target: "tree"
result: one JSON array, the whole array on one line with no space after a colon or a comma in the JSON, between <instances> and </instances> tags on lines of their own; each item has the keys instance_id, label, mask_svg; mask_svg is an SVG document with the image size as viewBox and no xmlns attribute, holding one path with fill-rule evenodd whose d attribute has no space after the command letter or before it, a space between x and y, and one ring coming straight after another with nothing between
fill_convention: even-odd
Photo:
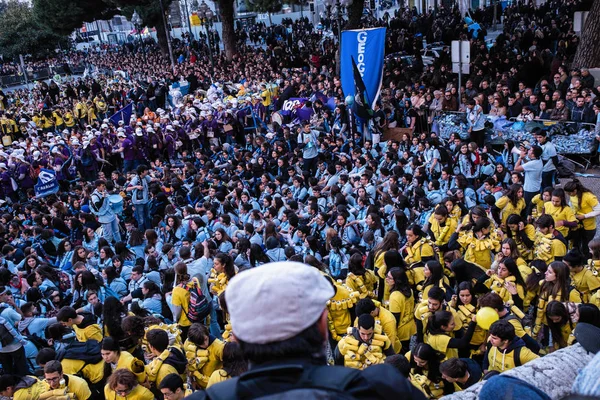
<instances>
[{"instance_id":1,"label":"tree","mask_svg":"<svg viewBox=\"0 0 600 400\"><path fill-rule=\"evenodd\" d=\"M32 8L28 5L15 0L12 0L5 4L5 8L0 17L0 51L4 56L12 58L17 57L21 54L25 55L29 54L36 58L54 54L59 42L64 38L58 34L54 33L38 22L34 16Z\"/></svg>"},{"instance_id":2,"label":"tree","mask_svg":"<svg viewBox=\"0 0 600 400\"><path fill-rule=\"evenodd\" d=\"M234 56L237 52L236 39L234 25L234 0L214 0L219 5L219 9L222 25L222 39L227 60L231 61Z\"/></svg>"},{"instance_id":3,"label":"tree","mask_svg":"<svg viewBox=\"0 0 600 400\"><path fill-rule=\"evenodd\" d=\"M106 20L111 18L119 12L115 5L98 0L80 0L76 1L68 0L33 0L33 13L38 23L45 25L53 32L60 35L70 35L76 29L81 28L84 22L92 22L96 20Z\"/></svg>"},{"instance_id":4,"label":"tree","mask_svg":"<svg viewBox=\"0 0 600 400\"><path fill-rule=\"evenodd\" d=\"M598 44L600 41L600 0L595 0L592 5L581 34L581 39L577 49L572 67L575 68L593 68L600 67L600 51L598 51Z\"/></svg>"},{"instance_id":5,"label":"tree","mask_svg":"<svg viewBox=\"0 0 600 400\"><path fill-rule=\"evenodd\" d=\"M270 0L246 0L249 9L256 12L261 13L267 13L269 18L270 25L272 25L271 14L281 11L282 7L282 2L275 0L276 1Z\"/></svg>"},{"instance_id":6,"label":"tree","mask_svg":"<svg viewBox=\"0 0 600 400\"><path fill-rule=\"evenodd\" d=\"M364 0L353 0L352 4L347 7L348 19L347 23L343 29L347 30L360 28L360 22L363 14L364 8Z\"/></svg>"}]
</instances>

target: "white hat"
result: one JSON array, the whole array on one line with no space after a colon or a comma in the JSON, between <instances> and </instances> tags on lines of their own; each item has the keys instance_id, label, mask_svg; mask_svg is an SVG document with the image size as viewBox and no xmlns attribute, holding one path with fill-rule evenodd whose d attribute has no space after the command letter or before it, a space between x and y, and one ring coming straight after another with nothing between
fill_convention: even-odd
<instances>
[{"instance_id":1,"label":"white hat","mask_svg":"<svg viewBox=\"0 0 600 400\"><path fill-rule=\"evenodd\" d=\"M59 149L57 147L53 147L55 148L52 148L51 152L52 154L56 154L59 153Z\"/></svg>"},{"instance_id":2,"label":"white hat","mask_svg":"<svg viewBox=\"0 0 600 400\"><path fill-rule=\"evenodd\" d=\"M156 122L155 124L154 122L154 126L155 128L160 127L160 123Z\"/></svg>"},{"instance_id":3,"label":"white hat","mask_svg":"<svg viewBox=\"0 0 600 400\"><path fill-rule=\"evenodd\" d=\"M174 120L176 121L173 121L173 125L176 126L180 126L180 122L178 120Z\"/></svg>"},{"instance_id":4,"label":"white hat","mask_svg":"<svg viewBox=\"0 0 600 400\"><path fill-rule=\"evenodd\" d=\"M143 132L141 128L137 128L135 132L136 136L143 136Z\"/></svg>"},{"instance_id":5,"label":"white hat","mask_svg":"<svg viewBox=\"0 0 600 400\"><path fill-rule=\"evenodd\" d=\"M201 117L206 117L207 113L205 111L201 111L200 116Z\"/></svg>"},{"instance_id":6,"label":"white hat","mask_svg":"<svg viewBox=\"0 0 600 400\"><path fill-rule=\"evenodd\" d=\"M54 134L50 132L48 132L46 136L49 138L54 137Z\"/></svg>"},{"instance_id":7,"label":"white hat","mask_svg":"<svg viewBox=\"0 0 600 400\"><path fill-rule=\"evenodd\" d=\"M7 165L4 163L0 163L0 169L7 169Z\"/></svg>"},{"instance_id":8,"label":"white hat","mask_svg":"<svg viewBox=\"0 0 600 400\"><path fill-rule=\"evenodd\" d=\"M88 147L90 143L90 142L86 140L84 141L83 142L83 147L84 149Z\"/></svg>"},{"instance_id":9,"label":"white hat","mask_svg":"<svg viewBox=\"0 0 600 400\"><path fill-rule=\"evenodd\" d=\"M117 133L117 137L124 137L122 138L126 137L125 133L122 131L121 131Z\"/></svg>"},{"instance_id":10,"label":"white hat","mask_svg":"<svg viewBox=\"0 0 600 400\"><path fill-rule=\"evenodd\" d=\"M25 123L28 121L24 118L21 118L19 121L19 123Z\"/></svg>"},{"instance_id":11,"label":"white hat","mask_svg":"<svg viewBox=\"0 0 600 400\"><path fill-rule=\"evenodd\" d=\"M104 120L103 118L103 123L106 124L110 123L109 122L109 119L105 118Z\"/></svg>"},{"instance_id":12,"label":"white hat","mask_svg":"<svg viewBox=\"0 0 600 400\"><path fill-rule=\"evenodd\" d=\"M173 131L174 129L172 125L167 125L166 127L166 131L167 130Z\"/></svg>"},{"instance_id":13,"label":"white hat","mask_svg":"<svg viewBox=\"0 0 600 400\"><path fill-rule=\"evenodd\" d=\"M125 129L121 127L117 129L117 132L125 132Z\"/></svg>"},{"instance_id":14,"label":"white hat","mask_svg":"<svg viewBox=\"0 0 600 400\"><path fill-rule=\"evenodd\" d=\"M139 121L138 123L137 121L137 126L142 126L143 125L141 121Z\"/></svg>"},{"instance_id":15,"label":"white hat","mask_svg":"<svg viewBox=\"0 0 600 400\"><path fill-rule=\"evenodd\" d=\"M78 139L77 138L73 138L71 141L71 145L75 146L76 145L80 145L80 143Z\"/></svg>"},{"instance_id":16,"label":"white hat","mask_svg":"<svg viewBox=\"0 0 600 400\"><path fill-rule=\"evenodd\" d=\"M298 262L275 262L242 272L232 278L225 292L225 296L231 320L231 324L234 335L242 341L255 344L264 344L282 341L294 337L318 321L326 307L327 302L334 296L333 287L317 269ZM272 306L276 303L277 307Z\"/></svg>"},{"instance_id":17,"label":"white hat","mask_svg":"<svg viewBox=\"0 0 600 400\"><path fill-rule=\"evenodd\" d=\"M155 133L155 130L151 127L149 127L145 130L149 133Z\"/></svg>"},{"instance_id":18,"label":"white hat","mask_svg":"<svg viewBox=\"0 0 600 400\"><path fill-rule=\"evenodd\" d=\"M67 134L68 135L70 133L68 129L64 129L62 132L63 134Z\"/></svg>"},{"instance_id":19,"label":"white hat","mask_svg":"<svg viewBox=\"0 0 600 400\"><path fill-rule=\"evenodd\" d=\"M120 125L124 125L124 121L121 120L117 123Z\"/></svg>"},{"instance_id":20,"label":"white hat","mask_svg":"<svg viewBox=\"0 0 600 400\"><path fill-rule=\"evenodd\" d=\"M101 127L101 129L108 129L108 125L106 124L102 124Z\"/></svg>"},{"instance_id":21,"label":"white hat","mask_svg":"<svg viewBox=\"0 0 600 400\"><path fill-rule=\"evenodd\" d=\"M34 160L39 160L39 159L41 155L40 151L36 151L38 150L34 151L32 155Z\"/></svg>"},{"instance_id":22,"label":"white hat","mask_svg":"<svg viewBox=\"0 0 600 400\"><path fill-rule=\"evenodd\" d=\"M25 160L24 156L21 154L16 154L14 157L19 160L19 161L24 162Z\"/></svg>"}]
</instances>

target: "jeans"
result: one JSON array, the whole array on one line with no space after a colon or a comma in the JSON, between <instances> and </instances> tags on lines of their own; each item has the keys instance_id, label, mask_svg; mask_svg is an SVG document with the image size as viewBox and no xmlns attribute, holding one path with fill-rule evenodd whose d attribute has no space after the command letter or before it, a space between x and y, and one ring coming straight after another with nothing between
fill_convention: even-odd
<instances>
[{"instance_id":1,"label":"jeans","mask_svg":"<svg viewBox=\"0 0 600 400\"><path fill-rule=\"evenodd\" d=\"M524 191L524 193L523 197L525 201L526 205L525 214L527 216L531 214L531 212L533 205L531 201L535 196L536 195L540 193L536 192L530 192Z\"/></svg>"},{"instance_id":2,"label":"jeans","mask_svg":"<svg viewBox=\"0 0 600 400\"><path fill-rule=\"evenodd\" d=\"M24 345L18 349L12 352L0 353L0 363L2 364L3 370L5 374L12 374L22 376L26 375L30 373L27 362Z\"/></svg>"},{"instance_id":3,"label":"jeans","mask_svg":"<svg viewBox=\"0 0 600 400\"><path fill-rule=\"evenodd\" d=\"M310 175L312 175L316 173L318 157L315 157L311 158L305 158L304 161L303 169L304 171L308 171Z\"/></svg>"},{"instance_id":4,"label":"jeans","mask_svg":"<svg viewBox=\"0 0 600 400\"><path fill-rule=\"evenodd\" d=\"M116 218L110 222L106 223L102 223L103 231L103 236L110 244L113 240L117 242L121 241L120 231L119 226L118 219Z\"/></svg>"},{"instance_id":5,"label":"jeans","mask_svg":"<svg viewBox=\"0 0 600 400\"><path fill-rule=\"evenodd\" d=\"M133 170L134 168L135 160L124 160L123 163L123 171L126 175L126 173Z\"/></svg>"},{"instance_id":6,"label":"jeans","mask_svg":"<svg viewBox=\"0 0 600 400\"><path fill-rule=\"evenodd\" d=\"M150 202L143 204L134 204L135 209L134 212L138 225L138 229L143 232L147 229L151 229Z\"/></svg>"}]
</instances>

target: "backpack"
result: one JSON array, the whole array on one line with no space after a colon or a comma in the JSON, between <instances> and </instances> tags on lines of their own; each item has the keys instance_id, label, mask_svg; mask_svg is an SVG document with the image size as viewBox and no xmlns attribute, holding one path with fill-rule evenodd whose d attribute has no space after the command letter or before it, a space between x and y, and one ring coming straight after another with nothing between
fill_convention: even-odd
<instances>
[{"instance_id":1,"label":"backpack","mask_svg":"<svg viewBox=\"0 0 600 400\"><path fill-rule=\"evenodd\" d=\"M326 366L318 366L314 368L306 369L301 365L279 365L261 369L257 371L249 371L242 376L227 380L219 385L214 385L207 389L207 398L215 400L237 398L267 398L272 400L306 398L333 399L352 399L356 397L346 393L351 383L360 376L361 371L355 369ZM287 379L281 383L267 384L263 385L261 381L269 378L286 376L299 378L293 381Z\"/></svg>"},{"instance_id":2,"label":"backpack","mask_svg":"<svg viewBox=\"0 0 600 400\"><path fill-rule=\"evenodd\" d=\"M86 342L73 342L68 345L62 350L57 353L57 360L61 361L65 359L81 360L86 364L96 364L102 361L100 342L89 338Z\"/></svg>"},{"instance_id":3,"label":"backpack","mask_svg":"<svg viewBox=\"0 0 600 400\"><path fill-rule=\"evenodd\" d=\"M186 285L185 288L190 294L188 309L185 310L187 318L193 323L202 323L208 315L209 316L212 310L212 304L203 294L199 282L196 278L192 278L192 286Z\"/></svg>"},{"instance_id":4,"label":"backpack","mask_svg":"<svg viewBox=\"0 0 600 400\"><path fill-rule=\"evenodd\" d=\"M518 367L522 365L521 363L520 354L522 347L518 347L516 348L515 348L513 356L515 367Z\"/></svg>"},{"instance_id":5,"label":"backpack","mask_svg":"<svg viewBox=\"0 0 600 400\"><path fill-rule=\"evenodd\" d=\"M9 322L5 320L4 319L4 323L0 323L0 342L3 348L13 343L15 339L13 335L9 330L4 324Z\"/></svg>"},{"instance_id":6,"label":"backpack","mask_svg":"<svg viewBox=\"0 0 600 400\"><path fill-rule=\"evenodd\" d=\"M440 156L440 162L443 166L447 166L451 165L452 161L452 157L449 152L445 147L441 146L437 148L439 152Z\"/></svg>"}]
</instances>

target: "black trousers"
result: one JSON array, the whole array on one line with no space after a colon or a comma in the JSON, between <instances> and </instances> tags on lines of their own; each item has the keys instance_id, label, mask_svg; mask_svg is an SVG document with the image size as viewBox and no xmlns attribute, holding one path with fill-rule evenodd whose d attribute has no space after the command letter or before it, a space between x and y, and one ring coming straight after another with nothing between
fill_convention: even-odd
<instances>
[{"instance_id":1,"label":"black trousers","mask_svg":"<svg viewBox=\"0 0 600 400\"><path fill-rule=\"evenodd\" d=\"M32 372L28 369L24 346L20 346L22 347L17 350L9 353L0 353L0 362L2 365L5 374L11 374L21 376L29 375Z\"/></svg>"}]
</instances>

